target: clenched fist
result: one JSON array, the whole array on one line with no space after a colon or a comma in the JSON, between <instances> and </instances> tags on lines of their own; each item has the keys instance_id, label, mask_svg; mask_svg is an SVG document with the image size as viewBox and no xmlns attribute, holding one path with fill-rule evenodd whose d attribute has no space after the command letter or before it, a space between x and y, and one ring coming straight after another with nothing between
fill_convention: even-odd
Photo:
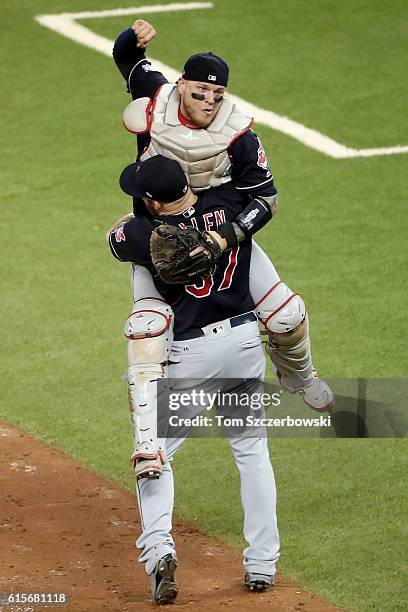
<instances>
[{"instance_id":1,"label":"clenched fist","mask_svg":"<svg viewBox=\"0 0 408 612\"><path fill-rule=\"evenodd\" d=\"M137 20L133 23L132 28L137 38L137 47L142 48L146 48L149 43L156 35L156 31L152 25L148 22L144 20Z\"/></svg>"}]
</instances>

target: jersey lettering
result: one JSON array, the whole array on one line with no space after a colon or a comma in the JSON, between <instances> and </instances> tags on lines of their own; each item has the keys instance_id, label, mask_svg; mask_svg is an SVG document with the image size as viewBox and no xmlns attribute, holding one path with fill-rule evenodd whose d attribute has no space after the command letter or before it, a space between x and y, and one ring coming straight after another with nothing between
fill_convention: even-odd
<instances>
[{"instance_id":1,"label":"jersey lettering","mask_svg":"<svg viewBox=\"0 0 408 612\"><path fill-rule=\"evenodd\" d=\"M205 230L208 231L214 226L214 222L211 219L213 218L213 214L211 211L210 213L206 213L202 215L205 227Z\"/></svg>"},{"instance_id":2,"label":"jersey lettering","mask_svg":"<svg viewBox=\"0 0 408 612\"><path fill-rule=\"evenodd\" d=\"M222 224L226 222L225 212L222 208L221 210L218 210L214 211L214 214L217 227Z\"/></svg>"},{"instance_id":3,"label":"jersey lettering","mask_svg":"<svg viewBox=\"0 0 408 612\"><path fill-rule=\"evenodd\" d=\"M210 231L214 226L217 227L222 224L226 222L225 210L221 209L213 212L206 213L202 215L204 226L204 231ZM189 221L194 228L199 229L196 217L190 217ZM187 229L188 225L182 222L178 223L179 227L183 229Z\"/></svg>"}]
</instances>

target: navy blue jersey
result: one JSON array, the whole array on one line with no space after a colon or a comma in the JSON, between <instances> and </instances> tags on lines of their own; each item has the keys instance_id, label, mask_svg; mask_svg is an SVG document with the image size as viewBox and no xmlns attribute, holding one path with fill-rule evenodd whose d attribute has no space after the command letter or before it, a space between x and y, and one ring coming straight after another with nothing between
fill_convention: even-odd
<instances>
[{"instance_id":1,"label":"navy blue jersey","mask_svg":"<svg viewBox=\"0 0 408 612\"><path fill-rule=\"evenodd\" d=\"M214 274L191 285L167 285L160 280L150 258L150 234L158 223L152 216L138 213L135 218L111 232L109 241L112 253L117 259L146 266L152 274L155 285L165 301L172 306L175 316L175 333L179 334L200 327L252 310L254 306L249 290L249 272L251 253L251 241L247 240L222 254ZM195 206L182 213L170 216L164 215L159 217L161 222L182 227L194 226L201 230L216 230L219 225L236 217L243 208L243 196L232 187L231 183L199 193Z\"/></svg>"},{"instance_id":2,"label":"navy blue jersey","mask_svg":"<svg viewBox=\"0 0 408 612\"><path fill-rule=\"evenodd\" d=\"M231 142L227 150L231 163L231 177L233 185L247 196L244 206L250 200L258 196L274 196L277 192L273 178L264 149L258 137L252 129L247 129ZM113 57L128 86L128 90L131 94L133 99L148 97L152 99L160 86L168 82L161 72L151 70L150 64L144 54L144 50L136 47L136 38L133 30L129 28L121 33L114 44ZM138 150L140 156L150 141L150 134L146 133L137 135Z\"/></svg>"}]
</instances>

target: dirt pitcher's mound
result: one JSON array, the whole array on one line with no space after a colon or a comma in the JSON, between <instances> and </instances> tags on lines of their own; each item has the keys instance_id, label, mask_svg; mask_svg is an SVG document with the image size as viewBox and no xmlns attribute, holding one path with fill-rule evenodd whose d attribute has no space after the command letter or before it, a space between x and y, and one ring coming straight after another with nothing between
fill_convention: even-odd
<instances>
[{"instance_id":1,"label":"dirt pitcher's mound","mask_svg":"<svg viewBox=\"0 0 408 612\"><path fill-rule=\"evenodd\" d=\"M150 600L149 580L138 560L134 545L139 529L136 501L132 494L77 463L60 452L4 423L0 423L1 464L0 479L0 534L1 538L0 593L9 592L30 593L34 592L67 593L70 602L59 610L95 612L104 609L113 612L126 610L135 612L158 609ZM254 609L273 611L329 611L337 609L281 578L277 580L277 588L264 594L248 593L242 583L241 553L203 535L196 528L176 519L174 529L179 562L177 577L181 589L177 602L171 609L217 610L229 608L235 612ZM36 612L54 607L50 604L23 604L0 607L5 612Z\"/></svg>"}]
</instances>

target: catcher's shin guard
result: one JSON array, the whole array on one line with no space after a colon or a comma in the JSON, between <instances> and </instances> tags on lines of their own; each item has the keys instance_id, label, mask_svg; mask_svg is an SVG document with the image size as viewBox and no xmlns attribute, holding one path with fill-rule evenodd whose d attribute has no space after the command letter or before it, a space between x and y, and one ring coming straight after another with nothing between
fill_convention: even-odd
<instances>
[{"instance_id":1,"label":"catcher's shin guard","mask_svg":"<svg viewBox=\"0 0 408 612\"><path fill-rule=\"evenodd\" d=\"M134 464L136 478L148 477L155 478L161 476L163 464L167 462L163 442L157 438L157 382L167 376L167 363L172 341L173 315L171 308L164 301L154 298L140 300L133 305L135 309L126 322L124 332L128 340L128 382L129 402L134 438L134 452L130 460Z\"/></svg>"},{"instance_id":2,"label":"catcher's shin guard","mask_svg":"<svg viewBox=\"0 0 408 612\"><path fill-rule=\"evenodd\" d=\"M310 347L308 319L304 302L300 296L289 289L283 282L279 280L256 306L256 313L265 326L268 336L266 350L275 366L283 386L290 391L298 391L311 384L313 379L313 370Z\"/></svg>"},{"instance_id":3,"label":"catcher's shin guard","mask_svg":"<svg viewBox=\"0 0 408 612\"><path fill-rule=\"evenodd\" d=\"M328 384L319 378L313 367L310 346L308 317L303 299L297 294L292 292L283 282L279 281L272 288L256 306L257 315L265 325L268 335L266 350L275 366L279 380L283 387L290 392L301 394L305 403L314 410L322 412L331 410L335 403L333 394Z\"/></svg>"}]
</instances>

